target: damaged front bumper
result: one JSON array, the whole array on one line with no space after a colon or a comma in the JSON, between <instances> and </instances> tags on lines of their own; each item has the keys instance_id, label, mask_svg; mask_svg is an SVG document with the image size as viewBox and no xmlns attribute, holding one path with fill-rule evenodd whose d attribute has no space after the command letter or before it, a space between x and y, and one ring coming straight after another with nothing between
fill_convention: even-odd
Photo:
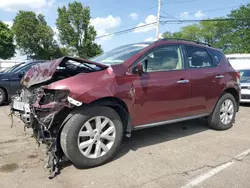
<instances>
[{"instance_id":1,"label":"damaged front bumper","mask_svg":"<svg viewBox=\"0 0 250 188\"><path fill-rule=\"evenodd\" d=\"M50 178L53 178L58 172L58 162L63 159L64 155L61 149L60 144L60 129L65 119L74 107L82 105L82 103L73 99L69 97L69 91L65 90L50 90L40 87L30 92L25 89L22 90L19 95L15 96L12 101L11 112L12 115L17 115L24 123L26 128L33 128L33 136L36 140L39 146L42 143L47 145L47 151L46 153L49 157L46 167L50 169L51 173Z\"/></svg>"}]
</instances>

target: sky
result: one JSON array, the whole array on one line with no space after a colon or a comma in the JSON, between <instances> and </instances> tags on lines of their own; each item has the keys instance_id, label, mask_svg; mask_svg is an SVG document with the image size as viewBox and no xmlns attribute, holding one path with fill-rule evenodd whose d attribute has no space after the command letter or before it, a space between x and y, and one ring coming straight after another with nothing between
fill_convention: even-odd
<instances>
[{"instance_id":1,"label":"sky","mask_svg":"<svg viewBox=\"0 0 250 188\"><path fill-rule=\"evenodd\" d=\"M119 31L154 22L156 21L157 9L158 0L77 0L83 3L84 6L89 6L91 11L91 24L95 27L98 36L109 34ZM190 19L203 19L219 17L225 17L232 9L236 9L241 5L250 3L250 0L162 0L161 13L161 21L167 20ZM0 0L0 19L11 26L13 22L13 19L19 10L30 10L44 15L47 22L54 30L57 33L55 22L57 17L57 8L66 5L74 0ZM100 38L95 41L103 46L101 47L106 51L121 45L138 42L155 40L156 36L156 26L150 26L135 30L129 33L121 35L116 35ZM167 23L169 24L160 25L160 35L166 31L174 32L179 30L182 27L188 24L178 23ZM16 56L12 59L22 59L26 58L17 52Z\"/></svg>"}]
</instances>

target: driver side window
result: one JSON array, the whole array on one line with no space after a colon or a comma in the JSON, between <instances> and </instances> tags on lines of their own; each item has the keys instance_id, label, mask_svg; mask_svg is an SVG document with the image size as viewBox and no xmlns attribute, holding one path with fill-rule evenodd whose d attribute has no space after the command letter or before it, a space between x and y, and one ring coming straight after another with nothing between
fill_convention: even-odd
<instances>
[{"instance_id":1,"label":"driver side window","mask_svg":"<svg viewBox=\"0 0 250 188\"><path fill-rule=\"evenodd\" d=\"M183 60L182 56L181 47L176 45L167 46L158 48L152 51L148 54L141 60L147 62L144 71L147 72L168 71L175 70L179 70L183 69Z\"/></svg>"}]
</instances>

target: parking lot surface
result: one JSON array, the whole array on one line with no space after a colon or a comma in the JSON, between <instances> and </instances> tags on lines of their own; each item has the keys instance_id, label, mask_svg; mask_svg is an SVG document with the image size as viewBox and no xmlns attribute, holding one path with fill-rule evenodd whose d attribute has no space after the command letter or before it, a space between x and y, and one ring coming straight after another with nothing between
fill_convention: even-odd
<instances>
[{"instance_id":1,"label":"parking lot surface","mask_svg":"<svg viewBox=\"0 0 250 188\"><path fill-rule=\"evenodd\" d=\"M134 188L168 188L177 187L181 188L198 187L209 188L213 187L218 188L250 188L250 106L243 105L240 109L233 128L226 131L215 131L208 128L205 119L194 120L187 122L157 127L133 132L130 139L124 139L122 146L119 152L113 160L105 165L90 169L79 170L69 163L63 164L61 174L52 180L48 179L49 171L43 168L45 164L45 150L44 146L38 147L35 141L31 136L31 130L26 130L26 135L22 124L14 120L13 128L11 128L11 120L7 115L9 111L9 106L0 107L0 188L13 188L17 187L30 188L59 188L63 187L72 188Z\"/></svg>"}]
</instances>

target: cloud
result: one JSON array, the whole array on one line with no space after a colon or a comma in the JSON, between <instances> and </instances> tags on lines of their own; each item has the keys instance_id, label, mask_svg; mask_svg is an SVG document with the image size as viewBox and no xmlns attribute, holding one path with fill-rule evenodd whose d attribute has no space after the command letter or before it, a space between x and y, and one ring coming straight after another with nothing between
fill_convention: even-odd
<instances>
[{"instance_id":1,"label":"cloud","mask_svg":"<svg viewBox=\"0 0 250 188\"><path fill-rule=\"evenodd\" d=\"M180 14L180 18L185 18L189 17L189 12L185 11L187 12L184 12Z\"/></svg>"},{"instance_id":2,"label":"cloud","mask_svg":"<svg viewBox=\"0 0 250 188\"><path fill-rule=\"evenodd\" d=\"M156 28L156 26L152 24L152 25L147 26L145 25L153 23L157 21L157 19L155 15L151 15L147 16L147 17L144 22L138 24L136 27L140 27L142 28L134 29L134 32L140 33L141 32L146 32L152 30ZM143 27L144 26L146 27Z\"/></svg>"},{"instance_id":3,"label":"cloud","mask_svg":"<svg viewBox=\"0 0 250 188\"><path fill-rule=\"evenodd\" d=\"M158 39L151 37L147 38L143 41L147 42L156 41ZM160 39L164 37L161 36L164 34L160 33L159 36Z\"/></svg>"},{"instance_id":4,"label":"cloud","mask_svg":"<svg viewBox=\"0 0 250 188\"><path fill-rule=\"evenodd\" d=\"M129 17L133 20L137 20L138 18L138 14L136 13L133 13L129 14Z\"/></svg>"},{"instance_id":5,"label":"cloud","mask_svg":"<svg viewBox=\"0 0 250 188\"><path fill-rule=\"evenodd\" d=\"M109 34L111 33L109 33L104 29L101 29L97 30L97 36L99 36L109 35L107 36L95 39L97 40L95 41L99 44L100 44L105 41L110 40L113 36L114 35L110 35Z\"/></svg>"},{"instance_id":6,"label":"cloud","mask_svg":"<svg viewBox=\"0 0 250 188\"><path fill-rule=\"evenodd\" d=\"M93 25L95 28L96 29L111 29L116 27L120 25L121 21L120 17L114 17L111 15L110 15L106 17L101 18L103 17L97 17L90 20L92 26Z\"/></svg>"},{"instance_id":7,"label":"cloud","mask_svg":"<svg viewBox=\"0 0 250 188\"><path fill-rule=\"evenodd\" d=\"M91 24L92 25L93 25L97 32L97 37L109 34L109 32L107 32L107 30L115 28L121 24L121 18L119 17L114 17L111 15L110 15L106 17L97 17L90 20ZM103 37L97 40L98 42L108 40L112 38L112 34L111 36L105 37Z\"/></svg>"},{"instance_id":8,"label":"cloud","mask_svg":"<svg viewBox=\"0 0 250 188\"><path fill-rule=\"evenodd\" d=\"M198 10L194 15L196 18L200 18L205 17L205 12L204 14L202 10Z\"/></svg>"},{"instance_id":9,"label":"cloud","mask_svg":"<svg viewBox=\"0 0 250 188\"><path fill-rule=\"evenodd\" d=\"M36 10L36 11L50 7L54 4L56 0L1 0L0 3L0 9L6 11L11 12L15 12L19 10Z\"/></svg>"},{"instance_id":10,"label":"cloud","mask_svg":"<svg viewBox=\"0 0 250 188\"><path fill-rule=\"evenodd\" d=\"M150 37L148 38L147 38L143 41L148 42L155 41L156 39L157 38Z\"/></svg>"},{"instance_id":11,"label":"cloud","mask_svg":"<svg viewBox=\"0 0 250 188\"><path fill-rule=\"evenodd\" d=\"M10 29L12 27L13 23L12 21L5 21L3 22L9 26Z\"/></svg>"}]
</instances>

